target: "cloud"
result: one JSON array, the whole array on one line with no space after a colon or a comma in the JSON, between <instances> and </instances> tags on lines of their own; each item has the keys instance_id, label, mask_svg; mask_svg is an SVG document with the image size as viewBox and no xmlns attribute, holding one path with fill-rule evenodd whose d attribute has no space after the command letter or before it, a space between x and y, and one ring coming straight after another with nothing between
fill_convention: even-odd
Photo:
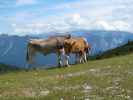
<instances>
[{"instance_id":1,"label":"cloud","mask_svg":"<svg viewBox=\"0 0 133 100\"><path fill-rule=\"evenodd\" d=\"M94 24L93 22L94 26L94 28L100 30L112 30L116 28L112 25L110 25L112 24L103 20L96 20Z\"/></svg>"},{"instance_id":2,"label":"cloud","mask_svg":"<svg viewBox=\"0 0 133 100\"><path fill-rule=\"evenodd\" d=\"M94 27L95 29L106 30L110 30L123 31L133 31L129 29L131 29L130 23L129 25L128 23L121 20L112 21L108 22L110 21L101 20L99 20L94 23L95 26Z\"/></svg>"},{"instance_id":3,"label":"cloud","mask_svg":"<svg viewBox=\"0 0 133 100\"><path fill-rule=\"evenodd\" d=\"M73 30L81 29L94 30L119 30L124 31L133 32L133 22L132 20L133 16L132 12L133 8L132 4L133 0L124 0L126 1L120 0L101 0L103 1L95 0L86 0L62 3L49 5L42 6L38 5L33 5L35 4L39 2L40 1L34 0L17 0L16 4L17 4L19 9L20 4L21 5L32 5L33 9L22 8L23 10L18 11L16 10L15 14L11 16L9 16L11 20L10 23L13 24L17 24L15 25L17 26L13 27L14 33L18 34L19 33L25 34L34 33L40 33L44 32L44 33L53 31L58 32L65 32Z\"/></svg>"},{"instance_id":4,"label":"cloud","mask_svg":"<svg viewBox=\"0 0 133 100\"><path fill-rule=\"evenodd\" d=\"M132 29L131 25L128 23L121 20L122 21L116 21L112 23L113 25L116 29L116 30L127 31L133 31L130 29Z\"/></svg>"},{"instance_id":5,"label":"cloud","mask_svg":"<svg viewBox=\"0 0 133 100\"><path fill-rule=\"evenodd\" d=\"M17 0L16 3L16 5L20 5L18 6L23 5L31 5L36 3L36 0Z\"/></svg>"},{"instance_id":6,"label":"cloud","mask_svg":"<svg viewBox=\"0 0 133 100\"><path fill-rule=\"evenodd\" d=\"M129 23L122 20L116 20L112 21L106 20L103 18L104 19L97 18L99 19L92 20L88 19L88 17L80 15L79 13L72 13L74 14L70 14L63 16L55 16L51 17L48 19L39 19L32 21L29 23L17 24L16 26L18 27L14 27L15 33L19 33L23 34L32 33L36 34L40 33L57 32L64 33L70 31L79 29L92 30L110 30L123 31L127 31L132 32L133 30L130 29L132 29L130 24Z\"/></svg>"}]
</instances>

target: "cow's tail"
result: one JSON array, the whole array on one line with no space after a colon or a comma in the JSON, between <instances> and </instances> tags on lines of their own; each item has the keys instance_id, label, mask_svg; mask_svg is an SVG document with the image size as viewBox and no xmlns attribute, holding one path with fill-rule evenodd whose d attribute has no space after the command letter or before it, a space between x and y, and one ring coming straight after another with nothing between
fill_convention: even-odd
<instances>
[{"instance_id":1,"label":"cow's tail","mask_svg":"<svg viewBox=\"0 0 133 100\"><path fill-rule=\"evenodd\" d=\"M28 63L30 59L29 54L30 49L29 51L30 48L28 43L27 48L26 56L26 60Z\"/></svg>"},{"instance_id":2,"label":"cow's tail","mask_svg":"<svg viewBox=\"0 0 133 100\"><path fill-rule=\"evenodd\" d=\"M88 55L89 57L91 47L88 43L88 42L86 38L84 38L85 47L85 51L88 59Z\"/></svg>"},{"instance_id":3,"label":"cow's tail","mask_svg":"<svg viewBox=\"0 0 133 100\"><path fill-rule=\"evenodd\" d=\"M88 53L89 52L88 47L88 43L86 38L83 38L85 47L85 52Z\"/></svg>"}]
</instances>

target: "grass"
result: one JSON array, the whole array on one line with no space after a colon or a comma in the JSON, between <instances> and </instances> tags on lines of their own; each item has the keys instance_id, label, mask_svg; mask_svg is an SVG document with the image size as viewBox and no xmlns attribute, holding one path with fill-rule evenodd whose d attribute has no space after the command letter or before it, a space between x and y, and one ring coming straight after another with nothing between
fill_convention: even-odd
<instances>
[{"instance_id":1,"label":"grass","mask_svg":"<svg viewBox=\"0 0 133 100\"><path fill-rule=\"evenodd\" d=\"M105 52L96 56L91 57L94 59L99 59L108 58L112 57L125 55L129 54L133 52L133 41L128 41L128 43L126 43L126 44L113 49L105 51Z\"/></svg>"},{"instance_id":2,"label":"grass","mask_svg":"<svg viewBox=\"0 0 133 100\"><path fill-rule=\"evenodd\" d=\"M99 60L89 61L85 64L73 65L69 68L65 67L65 68L43 69L32 70L28 71L29 72L23 70L13 71L8 71L8 73L4 73L0 75L0 100L132 100L133 98L133 53L128 55Z\"/></svg>"}]
</instances>

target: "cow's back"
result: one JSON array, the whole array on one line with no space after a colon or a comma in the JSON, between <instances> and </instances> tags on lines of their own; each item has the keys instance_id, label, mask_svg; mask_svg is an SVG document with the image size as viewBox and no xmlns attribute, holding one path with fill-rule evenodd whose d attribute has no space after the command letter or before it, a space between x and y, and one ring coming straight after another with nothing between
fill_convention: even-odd
<instances>
[{"instance_id":1,"label":"cow's back","mask_svg":"<svg viewBox=\"0 0 133 100\"><path fill-rule=\"evenodd\" d=\"M66 43L65 44L67 45L65 49L68 54L71 53L77 53L82 52L83 54L84 50L85 52L87 48L88 50L88 44L87 40L83 37L76 37L66 40Z\"/></svg>"},{"instance_id":2,"label":"cow's back","mask_svg":"<svg viewBox=\"0 0 133 100\"><path fill-rule=\"evenodd\" d=\"M66 39L69 37L63 36L65 37L61 36L63 37L57 36L58 37L54 36L56 37L51 37L47 39L34 39L29 42L30 46L35 50L39 52L44 53L44 55L46 55L50 53L54 53L58 52L58 46L63 45L64 45L65 38Z\"/></svg>"},{"instance_id":3,"label":"cow's back","mask_svg":"<svg viewBox=\"0 0 133 100\"><path fill-rule=\"evenodd\" d=\"M75 38L74 40L75 42L72 46L72 50L70 51L74 52L78 52L83 51L85 46L84 39L80 37L81 38Z\"/></svg>"}]
</instances>

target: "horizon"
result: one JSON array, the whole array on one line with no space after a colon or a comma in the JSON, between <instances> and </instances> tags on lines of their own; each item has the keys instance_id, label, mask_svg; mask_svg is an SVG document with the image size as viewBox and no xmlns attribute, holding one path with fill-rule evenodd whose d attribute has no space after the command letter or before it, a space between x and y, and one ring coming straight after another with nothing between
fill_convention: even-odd
<instances>
[{"instance_id":1,"label":"horizon","mask_svg":"<svg viewBox=\"0 0 133 100\"><path fill-rule=\"evenodd\" d=\"M74 30L67 32L53 32L55 31L51 32L46 32L36 34L38 33L21 34L14 34L0 33L0 36L16 36L23 37L28 36L33 37L31 36L35 37L39 37L40 38L39 36L43 36L43 38L49 36L64 35L71 34L73 36L81 36L78 34L76 34L80 32L80 34L84 35L82 33L86 34L90 33L88 34L94 34L98 33L99 35L99 36L103 34L99 34L99 33L103 33L104 34L106 31L106 34L111 34L115 33L119 34L117 33L122 34L126 34L124 35L128 34L127 35L129 34L133 36L133 33L131 32L126 31L122 31L118 30L119 31L115 30L87 30L82 29L78 30Z\"/></svg>"}]
</instances>

